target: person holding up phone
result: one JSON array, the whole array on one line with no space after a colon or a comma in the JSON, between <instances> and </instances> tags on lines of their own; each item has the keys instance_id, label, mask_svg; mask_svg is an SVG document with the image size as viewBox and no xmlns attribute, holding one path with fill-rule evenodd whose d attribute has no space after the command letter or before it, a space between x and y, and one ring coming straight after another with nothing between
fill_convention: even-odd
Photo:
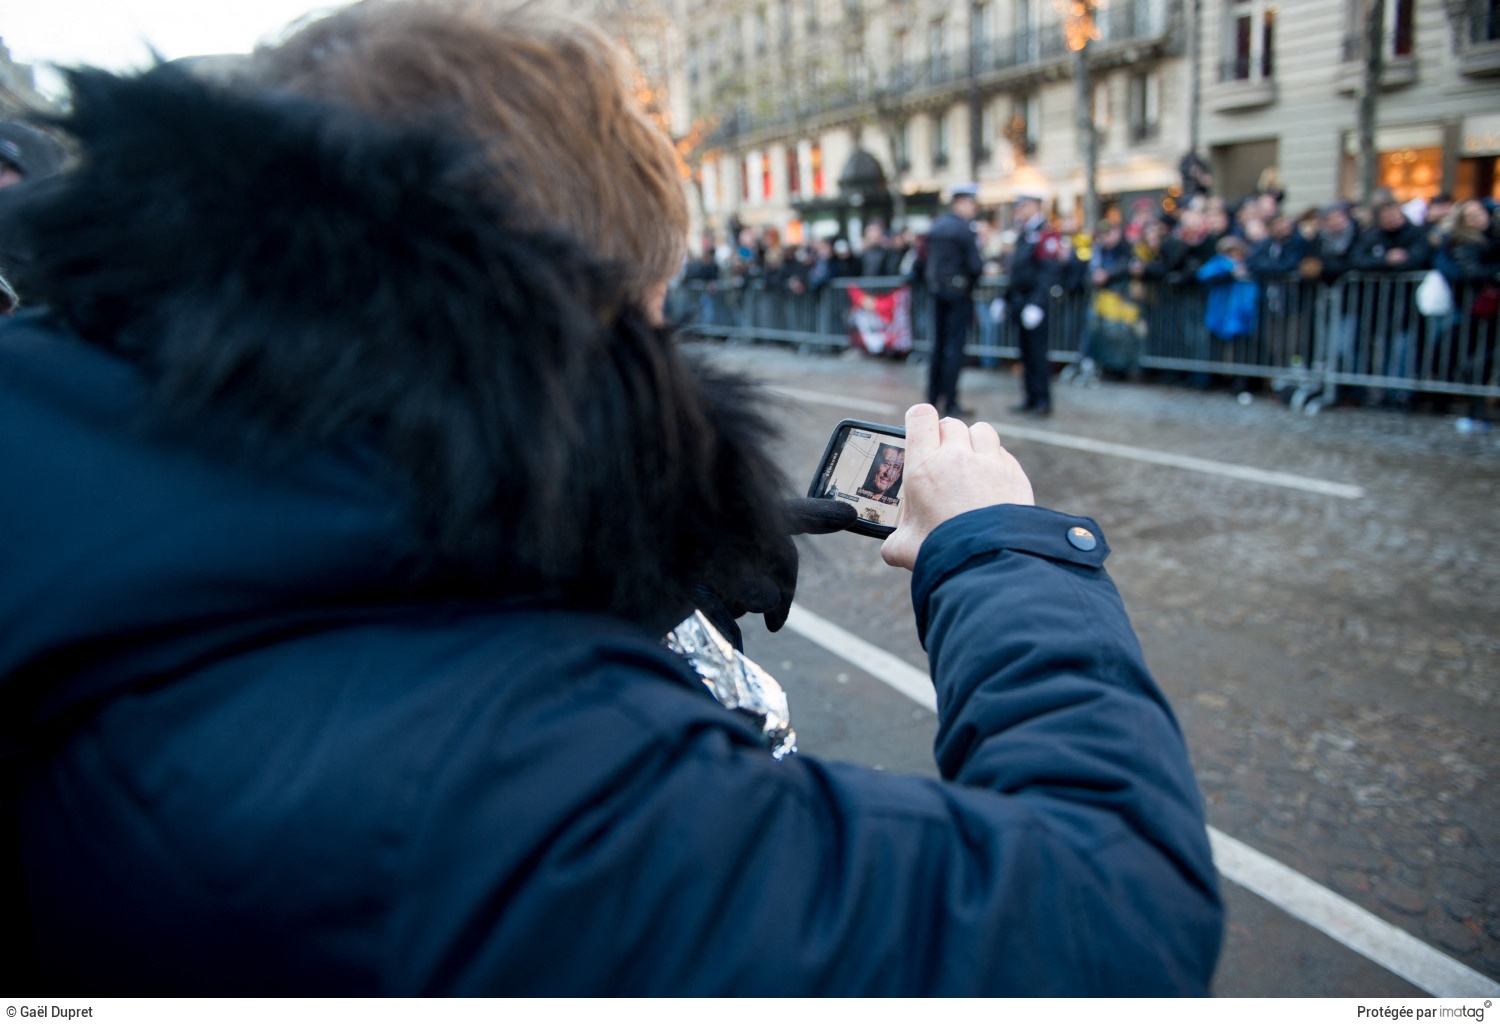
<instances>
[{"instance_id":1,"label":"person holding up phone","mask_svg":"<svg viewBox=\"0 0 1500 1027\"><path fill-rule=\"evenodd\" d=\"M659 320L661 286L680 266L688 218L672 146L633 106L626 71L607 36L529 5L369 0L307 22L228 80L205 82L170 64L130 76L76 72L65 124L83 158L48 187L0 209L0 239L21 244L17 284L40 305L0 329L0 910L10 994L229 995L798 995L1203 994L1216 960L1221 913L1196 790L1175 722L1139 657L1092 522L1034 509L1027 479L989 428L910 412L900 523L882 552L907 569L940 700L937 781L772 752L761 723L721 704L662 638L707 589L733 611L787 609L787 509L768 424L748 383L689 357Z\"/></svg>"}]
</instances>

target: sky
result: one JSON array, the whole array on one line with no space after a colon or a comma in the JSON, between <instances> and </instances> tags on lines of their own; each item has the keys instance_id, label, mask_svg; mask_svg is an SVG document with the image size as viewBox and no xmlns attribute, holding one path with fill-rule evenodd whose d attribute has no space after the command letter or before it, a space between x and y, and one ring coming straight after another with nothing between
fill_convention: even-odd
<instances>
[{"instance_id":1,"label":"sky","mask_svg":"<svg viewBox=\"0 0 1500 1027\"><path fill-rule=\"evenodd\" d=\"M166 59L203 54L249 52L257 42L306 12L335 5L328 0L0 0L0 36L16 61L31 64L89 64L118 71L148 65L152 46ZM45 92L56 92L56 78L37 68L38 87Z\"/></svg>"}]
</instances>

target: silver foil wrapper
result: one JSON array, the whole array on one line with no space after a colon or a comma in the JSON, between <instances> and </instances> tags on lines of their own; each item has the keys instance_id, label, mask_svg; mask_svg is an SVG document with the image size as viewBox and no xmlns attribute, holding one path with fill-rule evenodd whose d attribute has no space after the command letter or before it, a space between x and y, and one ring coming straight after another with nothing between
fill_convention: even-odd
<instances>
[{"instance_id":1,"label":"silver foil wrapper","mask_svg":"<svg viewBox=\"0 0 1500 1027\"><path fill-rule=\"evenodd\" d=\"M710 692L727 708L744 711L759 721L774 758L779 760L796 750L796 735L790 724L788 702L785 692L776 680L759 666L733 647L701 612L696 611L667 634L663 641L666 646L687 659Z\"/></svg>"}]
</instances>

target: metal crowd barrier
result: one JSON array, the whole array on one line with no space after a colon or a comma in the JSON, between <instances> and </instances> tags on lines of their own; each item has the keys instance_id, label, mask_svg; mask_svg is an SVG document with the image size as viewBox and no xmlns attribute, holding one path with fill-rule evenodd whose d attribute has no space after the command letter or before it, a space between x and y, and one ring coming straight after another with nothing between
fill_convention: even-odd
<instances>
[{"instance_id":1,"label":"metal crowd barrier","mask_svg":"<svg viewBox=\"0 0 1500 1027\"><path fill-rule=\"evenodd\" d=\"M1054 297L1047 321L1050 355L1054 362L1077 363L1088 357L1108 368L1129 373L1138 369L1183 372L1203 381L1211 377L1264 379L1293 387L1297 405L1314 396L1319 405L1334 401L1343 389L1377 389L1398 397L1418 392L1500 399L1496 378L1500 317L1474 312L1481 285L1468 285L1454 291L1453 313L1438 318L1421 314L1414 297L1424 274L1350 274L1330 285L1294 277L1261 281L1254 332L1231 340L1212 336L1205 324L1208 290L1197 282L1151 283L1102 302L1099 293L1083 292ZM668 313L686 334L737 341L764 341L791 344L805 351L842 349L851 345L851 286L877 295L908 285L902 278L839 278L816 290L790 291L753 278L684 283L669 294ZM967 352L986 366L1019 356L1013 312L1005 310L996 318L992 301L1004 295L1004 278L984 278L974 292L975 326ZM921 354L931 350L931 300L922 284L914 284L910 309L913 352ZM1133 323L1108 320L1119 308L1121 299Z\"/></svg>"}]
</instances>

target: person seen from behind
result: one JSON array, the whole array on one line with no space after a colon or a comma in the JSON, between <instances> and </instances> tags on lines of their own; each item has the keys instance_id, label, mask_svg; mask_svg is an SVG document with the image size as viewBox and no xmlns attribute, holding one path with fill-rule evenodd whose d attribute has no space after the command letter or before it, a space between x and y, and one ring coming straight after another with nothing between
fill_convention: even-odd
<instances>
[{"instance_id":1,"label":"person seen from behind","mask_svg":"<svg viewBox=\"0 0 1500 1027\"><path fill-rule=\"evenodd\" d=\"M706 599L781 624L795 588L794 503L772 452L773 429L754 386L683 350L659 320L662 286L681 266L688 219L671 146L632 106L625 66L601 32L524 7L367 0L306 23L222 86L167 65L129 76L74 71L66 128L84 157L53 189L0 205L0 238L19 247L22 279L47 305L0 326L0 700L4 705L0 872L13 994L317 995L1204 995L1217 960L1224 917L1198 793L1176 717L1149 671L1104 563L1110 548L1094 520L1035 507L1030 480L991 427L909 409L901 521L880 555L910 573L916 623L931 660L939 710L934 780L772 752L760 720L721 704L689 661L660 642ZM849 523L820 506L821 528Z\"/></svg>"}]
</instances>

